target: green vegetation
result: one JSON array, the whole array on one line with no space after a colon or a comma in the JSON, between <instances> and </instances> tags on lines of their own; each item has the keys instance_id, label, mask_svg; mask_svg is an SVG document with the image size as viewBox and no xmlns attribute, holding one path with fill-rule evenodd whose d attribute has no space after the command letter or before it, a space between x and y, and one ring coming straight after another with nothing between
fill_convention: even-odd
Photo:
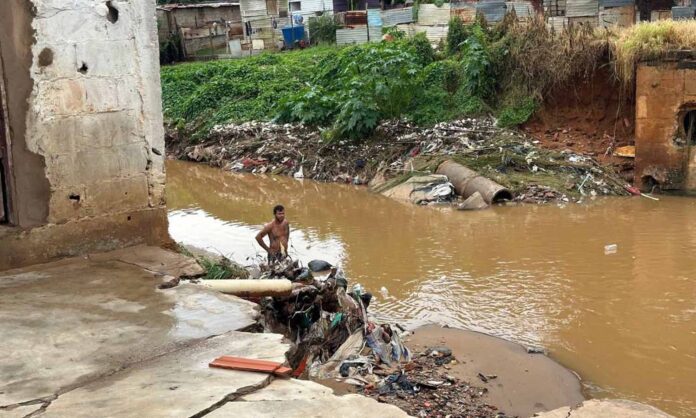
<instances>
[{"instance_id":1,"label":"green vegetation","mask_svg":"<svg viewBox=\"0 0 696 418\"><path fill-rule=\"evenodd\" d=\"M209 280L240 279L248 279L249 275L248 271L224 257L219 261L215 261L205 258L199 258L198 261L205 270L206 274L202 279Z\"/></svg>"},{"instance_id":2,"label":"green vegetation","mask_svg":"<svg viewBox=\"0 0 696 418\"><path fill-rule=\"evenodd\" d=\"M302 89L318 70L317 65L321 59L336 52L335 48L313 48L285 54L264 54L244 59L181 64L161 68L164 111L165 116L181 128L185 126L195 139L203 137L214 125L224 123L238 123L254 120L266 121L273 119L278 101L283 97Z\"/></svg>"},{"instance_id":3,"label":"green vegetation","mask_svg":"<svg viewBox=\"0 0 696 418\"><path fill-rule=\"evenodd\" d=\"M332 15L324 15L322 16L309 18L307 27L309 32L312 44L319 45L334 44L336 41L336 32L338 25L336 24Z\"/></svg>"},{"instance_id":4,"label":"green vegetation","mask_svg":"<svg viewBox=\"0 0 696 418\"><path fill-rule=\"evenodd\" d=\"M449 23L449 36L437 52L422 32L407 40L401 31L388 29L391 40L341 48L326 46L282 54L267 54L240 60L187 64L162 68L162 78L165 116L182 131L184 127L193 139L202 138L216 124L254 120L304 123L322 128L326 139L367 139L382 119L403 118L423 126L459 117L487 112L496 115L501 126L514 127L527 121L550 92L592 76L600 65L614 64L617 76L625 82L631 83L635 61L656 56L671 48L696 48L696 23L667 21L640 25L614 33L579 27L555 33L540 19L520 24L512 14L492 28L480 17L475 24L466 26L457 16ZM309 21L318 43L332 43L336 34L333 19L320 17Z\"/></svg>"},{"instance_id":5,"label":"green vegetation","mask_svg":"<svg viewBox=\"0 0 696 418\"><path fill-rule=\"evenodd\" d=\"M669 51L678 50L696 50L696 20L690 20L675 21L669 20L662 20L662 21L638 24L615 35L610 42L616 61L616 72L625 84L629 85L633 82L635 64L642 59L654 59L662 56Z\"/></svg>"}]
</instances>

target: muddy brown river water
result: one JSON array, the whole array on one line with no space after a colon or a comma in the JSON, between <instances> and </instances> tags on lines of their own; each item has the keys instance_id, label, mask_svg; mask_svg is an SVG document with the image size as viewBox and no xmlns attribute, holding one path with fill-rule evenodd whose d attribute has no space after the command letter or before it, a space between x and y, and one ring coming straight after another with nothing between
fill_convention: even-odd
<instances>
[{"instance_id":1,"label":"muddy brown river water","mask_svg":"<svg viewBox=\"0 0 696 418\"><path fill-rule=\"evenodd\" d=\"M696 417L696 198L664 197L658 202L642 198L621 198L598 200L581 205L501 207L474 213L418 207L369 193L365 188L273 177L234 174L206 166L172 161L167 163L170 232L177 241L224 254L246 265L261 252L253 239L262 224L271 220L272 205L284 203L292 228L290 254L305 262L317 257L342 266L353 283L358 282L376 295L373 311L377 316L411 326L435 323L481 331L526 345L544 346L556 360L580 374L588 396L627 398L651 404L679 417ZM616 244L616 253L605 254L605 245Z\"/></svg>"}]
</instances>

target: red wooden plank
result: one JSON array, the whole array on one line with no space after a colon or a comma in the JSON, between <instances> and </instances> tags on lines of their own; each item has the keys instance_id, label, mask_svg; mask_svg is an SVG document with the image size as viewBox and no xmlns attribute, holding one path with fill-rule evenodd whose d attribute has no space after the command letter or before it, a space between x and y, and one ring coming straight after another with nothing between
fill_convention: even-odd
<instances>
[{"instance_id":1,"label":"red wooden plank","mask_svg":"<svg viewBox=\"0 0 696 418\"><path fill-rule=\"evenodd\" d=\"M272 373L281 376L287 376L292 373L292 369L285 367L280 363L263 360L241 358L229 356L222 356L209 363L210 367L229 369L236 370L268 373Z\"/></svg>"}]
</instances>

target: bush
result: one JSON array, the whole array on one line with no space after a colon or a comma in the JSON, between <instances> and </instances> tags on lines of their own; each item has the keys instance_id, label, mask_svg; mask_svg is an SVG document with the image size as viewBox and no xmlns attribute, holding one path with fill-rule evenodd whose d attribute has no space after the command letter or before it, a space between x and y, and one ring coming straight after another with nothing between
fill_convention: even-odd
<instances>
[{"instance_id":1,"label":"bush","mask_svg":"<svg viewBox=\"0 0 696 418\"><path fill-rule=\"evenodd\" d=\"M485 36L482 30L478 25L473 25L471 34L464 43L464 53L462 58L465 76L464 81L467 88L471 95L481 98L484 98L492 95L495 87L495 80L492 67L490 54L487 48Z\"/></svg>"},{"instance_id":2,"label":"bush","mask_svg":"<svg viewBox=\"0 0 696 418\"><path fill-rule=\"evenodd\" d=\"M468 32L464 25L464 24L460 17L456 15L450 19L448 25L448 31L446 45L446 50L448 54L452 55L458 52L466 40L468 36Z\"/></svg>"},{"instance_id":3,"label":"bush","mask_svg":"<svg viewBox=\"0 0 696 418\"><path fill-rule=\"evenodd\" d=\"M498 126L503 127L512 127L520 125L528 121L537 109L538 106L536 101L530 96L513 99L510 103L503 106L498 115Z\"/></svg>"},{"instance_id":4,"label":"bush","mask_svg":"<svg viewBox=\"0 0 696 418\"><path fill-rule=\"evenodd\" d=\"M408 40L408 44L414 49L416 55L419 59L422 65L427 65L431 63L435 60L435 53L425 33L424 32L420 32Z\"/></svg>"},{"instance_id":5,"label":"bush","mask_svg":"<svg viewBox=\"0 0 696 418\"><path fill-rule=\"evenodd\" d=\"M322 16L310 18L308 22L308 29L312 44L335 44L336 40L336 31L338 27L335 22L333 16L329 15L324 15Z\"/></svg>"},{"instance_id":6,"label":"bush","mask_svg":"<svg viewBox=\"0 0 696 418\"><path fill-rule=\"evenodd\" d=\"M382 31L384 35L388 35L389 36L394 40L401 40L406 38L406 32L403 31L399 29L395 26L390 26L392 27L383 27Z\"/></svg>"}]
</instances>

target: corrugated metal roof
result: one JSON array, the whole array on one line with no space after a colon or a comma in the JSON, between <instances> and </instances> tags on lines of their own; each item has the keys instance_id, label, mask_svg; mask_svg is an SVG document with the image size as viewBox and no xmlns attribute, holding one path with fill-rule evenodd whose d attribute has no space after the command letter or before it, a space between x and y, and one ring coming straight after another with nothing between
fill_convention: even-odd
<instances>
[{"instance_id":1,"label":"corrugated metal roof","mask_svg":"<svg viewBox=\"0 0 696 418\"><path fill-rule=\"evenodd\" d=\"M207 3L185 4L171 4L158 6L157 9L162 10L187 9L204 8L212 8L229 7L240 6L240 2L221 2L219 3Z\"/></svg>"},{"instance_id":2,"label":"corrugated metal roof","mask_svg":"<svg viewBox=\"0 0 696 418\"><path fill-rule=\"evenodd\" d=\"M617 7L600 10L598 21L600 27L612 27L610 26L628 27L634 24L635 20L635 10L634 6L630 5L629 6Z\"/></svg>"},{"instance_id":3,"label":"corrugated metal roof","mask_svg":"<svg viewBox=\"0 0 696 418\"><path fill-rule=\"evenodd\" d=\"M432 4L423 4L419 6L418 15L418 23L421 25L435 25L448 24L450 17L450 7L449 3L445 3L442 7L438 7Z\"/></svg>"},{"instance_id":4,"label":"corrugated metal roof","mask_svg":"<svg viewBox=\"0 0 696 418\"><path fill-rule=\"evenodd\" d=\"M501 21L504 17L506 13L507 9L506 5L504 1L492 0L483 0L476 5L476 9L477 13L482 13L485 17L488 22L496 22Z\"/></svg>"},{"instance_id":5,"label":"corrugated metal roof","mask_svg":"<svg viewBox=\"0 0 696 418\"><path fill-rule=\"evenodd\" d=\"M598 0L567 0L566 9L566 17L577 17L596 16L598 15L599 7Z\"/></svg>"},{"instance_id":6,"label":"corrugated metal roof","mask_svg":"<svg viewBox=\"0 0 696 418\"><path fill-rule=\"evenodd\" d=\"M381 41L382 37L382 26L370 26L369 29L369 42L377 42Z\"/></svg>"},{"instance_id":7,"label":"corrugated metal roof","mask_svg":"<svg viewBox=\"0 0 696 418\"><path fill-rule=\"evenodd\" d=\"M437 44L443 39L447 37L448 28L446 25L440 26L434 26L414 25L413 33L425 32L427 38L431 44Z\"/></svg>"},{"instance_id":8,"label":"corrugated metal roof","mask_svg":"<svg viewBox=\"0 0 696 418\"><path fill-rule=\"evenodd\" d=\"M525 1L513 1L511 2L506 2L507 12L515 11L517 17L524 19L532 17L534 14L534 10L531 2Z\"/></svg>"},{"instance_id":9,"label":"corrugated metal roof","mask_svg":"<svg viewBox=\"0 0 696 418\"><path fill-rule=\"evenodd\" d=\"M547 18L547 26L552 29L557 33L561 33L568 24L568 21L566 17L562 16L552 16Z\"/></svg>"},{"instance_id":10,"label":"corrugated metal roof","mask_svg":"<svg viewBox=\"0 0 696 418\"><path fill-rule=\"evenodd\" d=\"M329 11L333 10L333 0L301 0L300 7L303 14L306 12Z\"/></svg>"},{"instance_id":11,"label":"corrugated metal roof","mask_svg":"<svg viewBox=\"0 0 696 418\"><path fill-rule=\"evenodd\" d=\"M373 26L382 26L381 10L379 9L368 9L367 12L367 16L368 26L372 27Z\"/></svg>"},{"instance_id":12,"label":"corrugated metal roof","mask_svg":"<svg viewBox=\"0 0 696 418\"><path fill-rule=\"evenodd\" d=\"M409 8L386 10L381 12L382 21L384 27L395 26L401 24L412 22L414 21L413 16L413 7L407 7Z\"/></svg>"},{"instance_id":13,"label":"corrugated metal roof","mask_svg":"<svg viewBox=\"0 0 696 418\"><path fill-rule=\"evenodd\" d=\"M598 25L598 16L585 16L581 17L567 17L569 25L580 26L580 25L584 26L597 27Z\"/></svg>"},{"instance_id":14,"label":"corrugated metal roof","mask_svg":"<svg viewBox=\"0 0 696 418\"><path fill-rule=\"evenodd\" d=\"M361 26L361 27L337 29L336 34L336 45L358 44L367 43L367 26Z\"/></svg>"},{"instance_id":15,"label":"corrugated metal roof","mask_svg":"<svg viewBox=\"0 0 696 418\"><path fill-rule=\"evenodd\" d=\"M676 6L672 8L672 18L675 20L679 20L694 19L695 15L695 11L696 9L692 6Z\"/></svg>"},{"instance_id":16,"label":"corrugated metal roof","mask_svg":"<svg viewBox=\"0 0 696 418\"><path fill-rule=\"evenodd\" d=\"M604 7L616 7L631 6L635 6L635 0L599 0L599 6Z\"/></svg>"},{"instance_id":17,"label":"corrugated metal roof","mask_svg":"<svg viewBox=\"0 0 696 418\"><path fill-rule=\"evenodd\" d=\"M544 3L544 11L547 16L564 16L566 9L566 0L545 0Z\"/></svg>"}]
</instances>

